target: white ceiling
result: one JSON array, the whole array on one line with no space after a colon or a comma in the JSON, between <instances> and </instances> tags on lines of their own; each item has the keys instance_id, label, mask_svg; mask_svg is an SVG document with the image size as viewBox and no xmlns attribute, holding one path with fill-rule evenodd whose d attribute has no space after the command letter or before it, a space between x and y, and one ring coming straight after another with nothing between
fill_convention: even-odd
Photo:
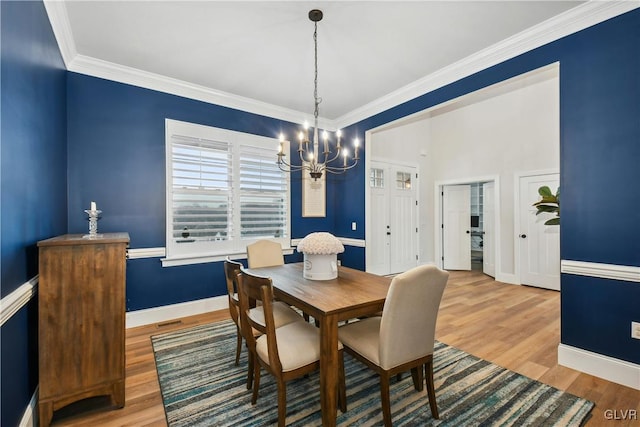
<instances>
[{"instance_id":1,"label":"white ceiling","mask_svg":"<svg viewBox=\"0 0 640 427\"><path fill-rule=\"evenodd\" d=\"M318 23L319 75L320 117L333 121L465 59L581 4L576 1L261 1L67 1L55 6L66 14L68 38L74 56L130 68L216 91L230 98L239 97L308 115L313 114L313 24L307 17L309 10L316 8L323 10L324 19Z\"/></svg>"}]
</instances>

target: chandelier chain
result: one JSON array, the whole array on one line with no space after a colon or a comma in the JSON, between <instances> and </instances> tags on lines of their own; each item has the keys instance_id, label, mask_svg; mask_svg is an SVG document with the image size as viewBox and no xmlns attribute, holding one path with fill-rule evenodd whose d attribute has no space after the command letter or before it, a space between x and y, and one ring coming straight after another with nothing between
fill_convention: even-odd
<instances>
[{"instance_id":1,"label":"chandelier chain","mask_svg":"<svg viewBox=\"0 0 640 427\"><path fill-rule=\"evenodd\" d=\"M287 160L284 135L280 133L280 145L277 157L278 168L286 172L293 172L302 171L309 174L312 179L317 180L321 178L324 172L334 174L340 174L355 167L359 162L358 149L359 142L357 138L354 139L354 155L350 161L348 157L348 150L341 145L341 130L336 131L337 140L335 144L335 151L332 153L327 131L323 132L323 151L319 152L320 142L318 132L319 105L323 100L318 95L318 23L323 17L322 11L316 9L309 11L309 19L314 22L314 31L313 35L314 47L314 118L313 137L309 138L308 126L305 121L304 132L300 132L298 138L298 155L300 162L299 166ZM338 160L341 154L343 158L342 165L330 166L333 162Z\"/></svg>"},{"instance_id":2,"label":"chandelier chain","mask_svg":"<svg viewBox=\"0 0 640 427\"><path fill-rule=\"evenodd\" d=\"M314 35L313 35L315 51L314 54L314 68L315 72L314 77L314 109L315 127L317 128L318 119L319 111L319 104L321 100L318 96L318 53L317 30L317 20L314 24Z\"/></svg>"}]
</instances>

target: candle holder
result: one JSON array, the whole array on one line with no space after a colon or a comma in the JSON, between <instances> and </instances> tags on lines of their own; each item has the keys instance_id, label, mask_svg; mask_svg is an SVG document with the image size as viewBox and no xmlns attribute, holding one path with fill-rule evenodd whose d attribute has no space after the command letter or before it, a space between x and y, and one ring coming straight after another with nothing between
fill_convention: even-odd
<instances>
[{"instance_id":1,"label":"candle holder","mask_svg":"<svg viewBox=\"0 0 640 427\"><path fill-rule=\"evenodd\" d=\"M89 230L89 234L83 236L83 238L96 238L102 236L97 233L98 229L98 221L102 212L101 210L84 210L84 212L88 214Z\"/></svg>"}]
</instances>

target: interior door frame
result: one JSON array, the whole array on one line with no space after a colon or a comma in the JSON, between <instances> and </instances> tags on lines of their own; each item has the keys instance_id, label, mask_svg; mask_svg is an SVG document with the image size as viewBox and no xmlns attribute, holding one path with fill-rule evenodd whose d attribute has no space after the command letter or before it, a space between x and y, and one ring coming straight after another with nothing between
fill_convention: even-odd
<instances>
[{"instance_id":1,"label":"interior door frame","mask_svg":"<svg viewBox=\"0 0 640 427\"><path fill-rule=\"evenodd\" d=\"M494 254L496 277L500 270L500 237L501 231L500 226L501 222L500 215L500 179L499 175L488 175L483 176L453 179L440 181L436 181L434 185L434 217L436 220L434 226L435 261L438 268L443 268L443 244L442 225L443 217L442 194L444 186L453 185L466 185L481 182L494 182L494 227L495 231Z\"/></svg>"},{"instance_id":2,"label":"interior door frame","mask_svg":"<svg viewBox=\"0 0 640 427\"><path fill-rule=\"evenodd\" d=\"M421 173L419 164L399 161L390 161L386 159L373 158L369 159L367 156L365 171L365 242L372 242L372 227L370 226L372 219L371 220L370 198L369 172L372 162L381 163L386 165L403 166L414 168L419 178ZM418 200L417 210L416 214L417 224L419 228L419 219L423 208L419 202L420 198L420 185L419 180L414 177L413 182L415 186L416 196L416 200ZM368 266L369 262L367 252L365 250L365 271L370 271ZM417 254L420 254L420 233L417 238L416 246ZM421 260L417 260L417 264L419 264ZM366 136L370 136L368 132Z\"/></svg>"},{"instance_id":3,"label":"interior door frame","mask_svg":"<svg viewBox=\"0 0 640 427\"><path fill-rule=\"evenodd\" d=\"M514 233L513 237L514 253L514 273L516 282L518 285L522 285L521 276L520 250L519 233L518 231L520 227L520 216L521 212L520 205L521 198L520 191L520 179L524 177L529 177L543 175L559 174L557 175L560 176L560 172L559 168L553 168L549 169L537 170L530 171L516 172L514 175Z\"/></svg>"}]
</instances>

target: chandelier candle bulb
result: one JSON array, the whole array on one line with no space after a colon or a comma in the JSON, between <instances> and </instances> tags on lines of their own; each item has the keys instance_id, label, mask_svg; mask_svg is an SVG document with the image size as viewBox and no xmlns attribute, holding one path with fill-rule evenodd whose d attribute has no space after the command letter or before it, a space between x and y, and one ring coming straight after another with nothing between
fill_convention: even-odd
<instances>
[{"instance_id":1,"label":"chandelier candle bulb","mask_svg":"<svg viewBox=\"0 0 640 427\"><path fill-rule=\"evenodd\" d=\"M91 200L90 206L90 210L92 211L96 211L97 209L96 202L92 201Z\"/></svg>"}]
</instances>

